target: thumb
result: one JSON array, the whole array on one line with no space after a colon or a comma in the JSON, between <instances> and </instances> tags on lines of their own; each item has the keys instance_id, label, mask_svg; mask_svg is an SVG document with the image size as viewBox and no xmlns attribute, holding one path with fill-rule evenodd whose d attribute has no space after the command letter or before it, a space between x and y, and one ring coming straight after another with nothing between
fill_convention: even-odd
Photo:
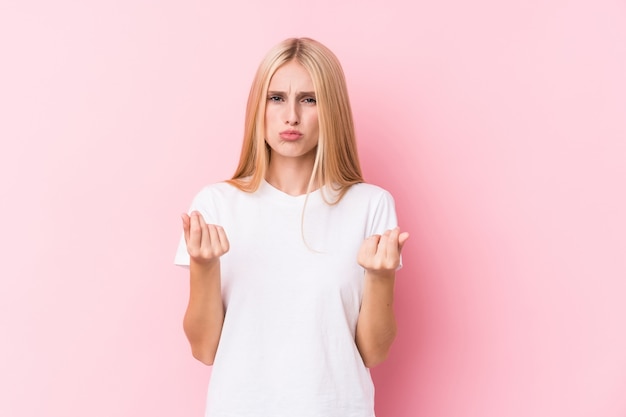
<instances>
[{"instance_id":1,"label":"thumb","mask_svg":"<svg viewBox=\"0 0 626 417\"><path fill-rule=\"evenodd\" d=\"M408 239L410 235L409 234L408 232L404 232L399 235L398 244L398 249L400 253L405 243Z\"/></svg>"},{"instance_id":2,"label":"thumb","mask_svg":"<svg viewBox=\"0 0 626 417\"><path fill-rule=\"evenodd\" d=\"M188 214L184 213L181 216L183 229L185 240L187 243L189 241L190 229L190 218Z\"/></svg>"}]
</instances>

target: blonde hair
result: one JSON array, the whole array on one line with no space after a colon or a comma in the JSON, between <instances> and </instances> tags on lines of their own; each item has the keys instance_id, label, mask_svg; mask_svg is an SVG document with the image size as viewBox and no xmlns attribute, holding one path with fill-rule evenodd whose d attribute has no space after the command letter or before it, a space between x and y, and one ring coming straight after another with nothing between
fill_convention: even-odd
<instances>
[{"instance_id":1,"label":"blonde hair","mask_svg":"<svg viewBox=\"0 0 626 417\"><path fill-rule=\"evenodd\" d=\"M246 192L255 192L266 175L270 158L270 149L265 140L265 112L269 83L276 70L288 62L295 61L308 70L315 88L319 126L319 137L314 165L308 188L309 193L315 186L324 186L336 196L331 202L323 195L328 204L335 204L340 201L351 185L363 182L356 144L352 114L344 74L338 59L327 47L310 38L291 38L283 41L270 50L260 64L252 84L247 103L243 143L238 167L229 183Z\"/></svg>"}]
</instances>

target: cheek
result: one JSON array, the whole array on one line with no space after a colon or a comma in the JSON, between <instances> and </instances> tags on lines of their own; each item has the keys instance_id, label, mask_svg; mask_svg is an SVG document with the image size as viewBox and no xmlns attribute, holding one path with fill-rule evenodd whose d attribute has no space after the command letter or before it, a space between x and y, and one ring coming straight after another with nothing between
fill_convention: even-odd
<instances>
[{"instance_id":1,"label":"cheek","mask_svg":"<svg viewBox=\"0 0 626 417\"><path fill-rule=\"evenodd\" d=\"M271 131L272 132L276 133L283 125L278 117L275 111L266 111L265 116L265 132L266 136L271 135Z\"/></svg>"},{"instance_id":2,"label":"cheek","mask_svg":"<svg viewBox=\"0 0 626 417\"><path fill-rule=\"evenodd\" d=\"M272 120L273 120L273 112L271 108L270 107L266 107L265 111L264 120L266 124Z\"/></svg>"},{"instance_id":3,"label":"cheek","mask_svg":"<svg viewBox=\"0 0 626 417\"><path fill-rule=\"evenodd\" d=\"M309 124L313 129L318 130L319 128L319 123L318 114L319 113L315 112L314 113L310 115L309 122Z\"/></svg>"}]
</instances>

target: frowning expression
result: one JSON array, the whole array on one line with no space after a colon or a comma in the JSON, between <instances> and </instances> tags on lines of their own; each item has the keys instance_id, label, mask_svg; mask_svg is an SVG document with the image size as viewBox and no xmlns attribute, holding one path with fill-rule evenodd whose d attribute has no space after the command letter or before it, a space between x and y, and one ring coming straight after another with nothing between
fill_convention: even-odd
<instances>
[{"instance_id":1,"label":"frowning expression","mask_svg":"<svg viewBox=\"0 0 626 417\"><path fill-rule=\"evenodd\" d=\"M272 151L272 160L279 158L314 158L319 136L318 112L314 86L310 74L302 65L295 61L290 61L277 69L270 81L268 90L265 117L265 138Z\"/></svg>"}]
</instances>

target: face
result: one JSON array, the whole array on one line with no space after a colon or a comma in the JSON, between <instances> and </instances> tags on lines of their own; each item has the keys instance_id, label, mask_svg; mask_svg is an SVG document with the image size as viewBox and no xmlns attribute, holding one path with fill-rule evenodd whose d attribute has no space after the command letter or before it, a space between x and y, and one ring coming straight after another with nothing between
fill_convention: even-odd
<instances>
[{"instance_id":1,"label":"face","mask_svg":"<svg viewBox=\"0 0 626 417\"><path fill-rule=\"evenodd\" d=\"M280 67L271 78L268 90L265 117L265 138L272 151L271 162L284 158L314 159L319 136L318 114L314 86L308 71L300 64L295 61L291 61Z\"/></svg>"}]
</instances>

